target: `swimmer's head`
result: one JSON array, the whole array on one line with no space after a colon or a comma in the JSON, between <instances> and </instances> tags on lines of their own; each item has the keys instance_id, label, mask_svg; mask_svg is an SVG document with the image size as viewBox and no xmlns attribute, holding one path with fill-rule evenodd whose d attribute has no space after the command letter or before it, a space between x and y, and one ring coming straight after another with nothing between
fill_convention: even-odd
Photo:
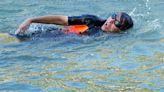
<instances>
[{"instance_id":1,"label":"swimmer's head","mask_svg":"<svg viewBox=\"0 0 164 92\"><path fill-rule=\"evenodd\" d=\"M122 12L118 13L113 13L106 21L101 28L103 31L108 32L118 32L127 30L133 27L133 21L131 17L126 13Z\"/></svg>"}]
</instances>

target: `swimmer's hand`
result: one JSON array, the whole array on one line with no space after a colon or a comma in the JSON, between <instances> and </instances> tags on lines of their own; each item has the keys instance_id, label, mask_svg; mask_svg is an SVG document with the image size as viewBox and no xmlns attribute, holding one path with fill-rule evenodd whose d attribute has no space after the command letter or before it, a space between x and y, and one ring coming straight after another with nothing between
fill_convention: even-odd
<instances>
[{"instance_id":1,"label":"swimmer's hand","mask_svg":"<svg viewBox=\"0 0 164 92\"><path fill-rule=\"evenodd\" d=\"M15 33L16 34L24 34L25 32L29 27L32 22L31 19L28 19L24 21L18 28Z\"/></svg>"}]
</instances>

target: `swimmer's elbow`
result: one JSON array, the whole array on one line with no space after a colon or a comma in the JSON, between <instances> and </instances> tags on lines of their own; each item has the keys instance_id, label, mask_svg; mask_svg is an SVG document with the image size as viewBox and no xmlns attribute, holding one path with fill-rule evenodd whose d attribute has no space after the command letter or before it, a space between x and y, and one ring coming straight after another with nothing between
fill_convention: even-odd
<instances>
[{"instance_id":1,"label":"swimmer's elbow","mask_svg":"<svg viewBox=\"0 0 164 92\"><path fill-rule=\"evenodd\" d=\"M68 16L58 15L49 15L47 16L43 16L39 18L40 22L48 24L52 24L63 25L65 26L68 25Z\"/></svg>"},{"instance_id":2,"label":"swimmer's elbow","mask_svg":"<svg viewBox=\"0 0 164 92\"><path fill-rule=\"evenodd\" d=\"M59 20L57 24L63 25L66 26L68 25L68 16L59 16L58 20L59 18Z\"/></svg>"}]
</instances>

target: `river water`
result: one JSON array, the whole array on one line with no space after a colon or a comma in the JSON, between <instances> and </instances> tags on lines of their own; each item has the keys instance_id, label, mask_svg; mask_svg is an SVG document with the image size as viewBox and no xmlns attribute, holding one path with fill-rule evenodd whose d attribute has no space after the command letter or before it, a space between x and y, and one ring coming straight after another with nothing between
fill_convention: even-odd
<instances>
[{"instance_id":1,"label":"river water","mask_svg":"<svg viewBox=\"0 0 164 92\"><path fill-rule=\"evenodd\" d=\"M14 33L21 22L30 17L46 15L70 15L93 14L106 19L111 13L115 12L124 11L131 15L134 21L134 27L124 34L106 34L94 36L79 36L72 34L54 38L50 38L34 39L29 41L19 42L5 41L7 42L0 42L0 91L5 92L70 92L164 92L164 68L164 21L163 17L164 1L162 0L91 0L23 0L1 0L0 5L0 33Z\"/></svg>"}]
</instances>

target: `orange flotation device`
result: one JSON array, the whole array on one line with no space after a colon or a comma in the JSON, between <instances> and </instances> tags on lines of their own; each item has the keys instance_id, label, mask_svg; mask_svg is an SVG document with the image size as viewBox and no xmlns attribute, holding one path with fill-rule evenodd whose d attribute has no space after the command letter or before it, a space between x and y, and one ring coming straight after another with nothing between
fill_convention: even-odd
<instances>
[{"instance_id":1,"label":"orange flotation device","mask_svg":"<svg viewBox=\"0 0 164 92\"><path fill-rule=\"evenodd\" d=\"M88 31L88 26L86 25L71 25L73 26L68 26L67 31L68 29L68 32L76 33L79 34L85 32L87 29Z\"/></svg>"}]
</instances>

